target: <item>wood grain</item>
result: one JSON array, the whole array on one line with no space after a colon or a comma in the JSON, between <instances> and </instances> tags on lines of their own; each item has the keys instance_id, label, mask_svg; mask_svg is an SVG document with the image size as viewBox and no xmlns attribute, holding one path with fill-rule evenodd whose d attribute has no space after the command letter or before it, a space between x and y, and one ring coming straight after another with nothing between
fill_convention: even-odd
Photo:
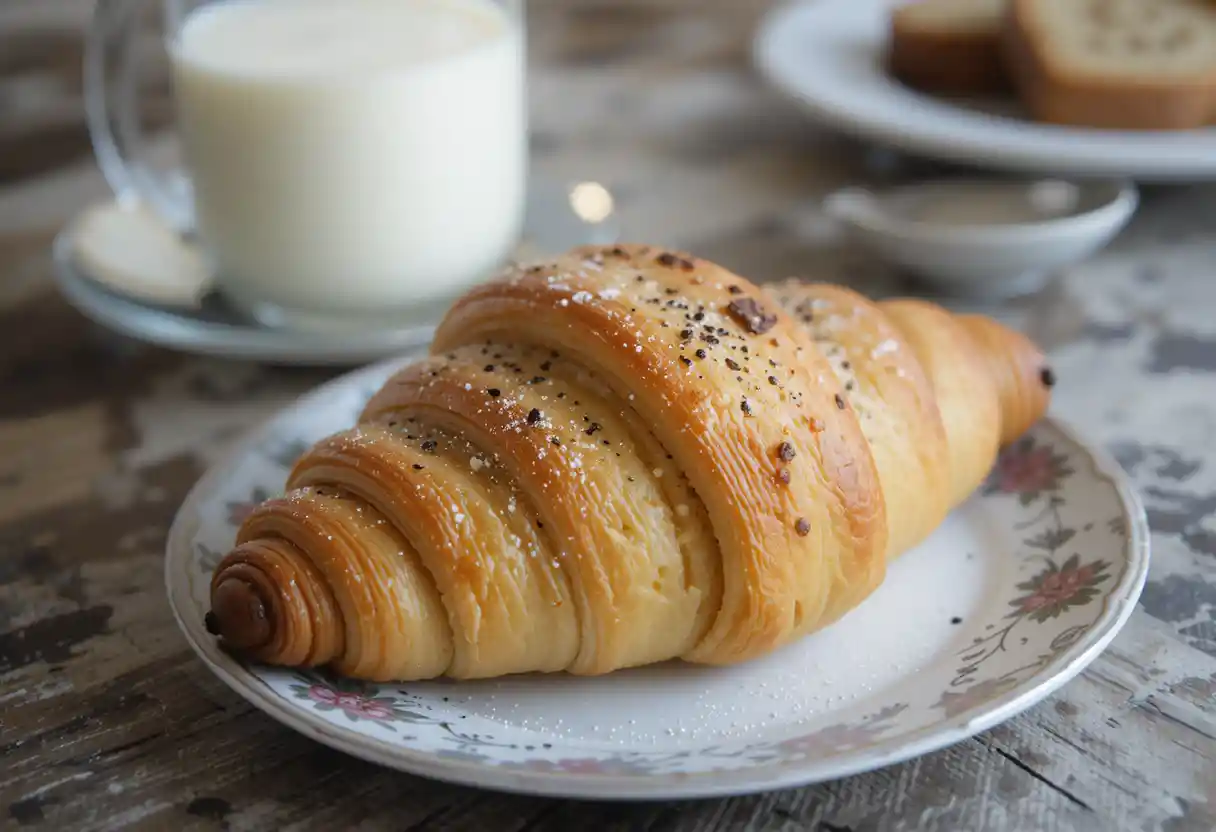
<instances>
[{"instance_id":1,"label":"wood grain","mask_svg":"<svg viewBox=\"0 0 1216 832\"><path fill-rule=\"evenodd\" d=\"M817 786L738 798L675 803L601 804L507 796L441 784L379 769L314 744L252 710L197 663L177 631L162 591L162 554L167 527L187 488L239 433L333 373L191 358L133 344L92 328L51 291L46 247L63 222L107 191L90 158L77 81L87 0L11 0L0 7L0 761L0 827L17 829L386 830L824 830L1210 830L1216 828L1216 497L1216 214L1211 190L1179 189L1146 192L1142 216L1111 251L1067 273L1043 295L989 311L1025 327L1053 350L1053 361L1069 381L1059 410L1113 448L1144 490L1154 525L1155 562L1144 604L1109 650L1047 702L975 738L900 766ZM796 274L850 283L871 292L923 291L848 249L818 209L817 198L840 184L893 181L941 168L870 151L815 128L760 84L746 63L751 30L768 4L735 0L639 0L566 3L540 0L530 4L534 163L543 176L604 181L617 193L627 236L683 246L762 279Z\"/></svg>"}]
</instances>

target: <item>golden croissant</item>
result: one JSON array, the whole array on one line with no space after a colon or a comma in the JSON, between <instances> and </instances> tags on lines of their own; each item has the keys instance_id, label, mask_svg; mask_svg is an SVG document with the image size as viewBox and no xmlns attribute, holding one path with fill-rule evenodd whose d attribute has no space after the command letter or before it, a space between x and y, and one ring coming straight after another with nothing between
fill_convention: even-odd
<instances>
[{"instance_id":1,"label":"golden croissant","mask_svg":"<svg viewBox=\"0 0 1216 832\"><path fill-rule=\"evenodd\" d=\"M285 666L328 665L344 675L382 681L560 671L588 675L673 659L706 664L741 663L831 624L864 600L883 581L888 561L921 541L983 482L1001 445L1018 437L1046 412L1053 378L1038 349L1024 337L985 317L953 314L925 301L894 300L875 303L841 286L787 282L762 288L719 266L682 253L642 246L576 249L552 261L512 268L457 300L437 329L430 356L399 371L373 396L353 428L323 439L304 454L288 477L286 495L256 507L213 576L207 627L228 648L258 661Z\"/></svg>"}]
</instances>

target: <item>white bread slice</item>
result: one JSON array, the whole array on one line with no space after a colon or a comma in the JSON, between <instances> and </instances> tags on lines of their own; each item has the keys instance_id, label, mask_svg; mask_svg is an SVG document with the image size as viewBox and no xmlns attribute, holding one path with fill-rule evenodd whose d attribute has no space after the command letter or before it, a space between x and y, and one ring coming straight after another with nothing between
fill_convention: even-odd
<instances>
[{"instance_id":1,"label":"white bread slice","mask_svg":"<svg viewBox=\"0 0 1216 832\"><path fill-rule=\"evenodd\" d=\"M1209 0L1010 0L1002 44L1005 62L1019 97L1035 120L1048 123L1101 128L1155 130L1197 128L1216 121L1216 5Z\"/></svg>"},{"instance_id":2,"label":"white bread slice","mask_svg":"<svg viewBox=\"0 0 1216 832\"><path fill-rule=\"evenodd\" d=\"M1001 61L1001 29L1007 0L920 0L894 8L891 12L888 55L888 68L894 77L909 86L922 91L949 95L997 92L1007 89L1008 83Z\"/></svg>"}]
</instances>

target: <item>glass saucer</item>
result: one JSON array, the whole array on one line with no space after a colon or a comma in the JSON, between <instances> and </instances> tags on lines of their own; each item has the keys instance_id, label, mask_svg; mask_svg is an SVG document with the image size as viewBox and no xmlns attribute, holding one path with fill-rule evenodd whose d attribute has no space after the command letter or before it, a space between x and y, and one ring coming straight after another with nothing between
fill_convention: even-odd
<instances>
[{"instance_id":1,"label":"glass saucer","mask_svg":"<svg viewBox=\"0 0 1216 832\"><path fill-rule=\"evenodd\" d=\"M439 319L422 322L414 320L400 326L329 332L266 326L240 311L214 291L206 291L192 304L172 304L121 292L91 274L75 254L75 222L63 227L52 247L54 281L64 298L93 322L131 338L163 347L191 353L280 364L354 366L405 353L428 343ZM593 212L586 207L588 188L609 194L599 183L535 183L530 190L524 234L516 256L538 256L586 244L616 243L618 233L615 212L603 210L603 199Z\"/></svg>"}]
</instances>

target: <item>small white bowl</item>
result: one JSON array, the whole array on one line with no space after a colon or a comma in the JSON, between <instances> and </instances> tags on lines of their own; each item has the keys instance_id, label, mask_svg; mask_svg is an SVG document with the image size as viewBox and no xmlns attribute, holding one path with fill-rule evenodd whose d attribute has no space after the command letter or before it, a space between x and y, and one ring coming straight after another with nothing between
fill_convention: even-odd
<instances>
[{"instance_id":1,"label":"small white bowl","mask_svg":"<svg viewBox=\"0 0 1216 832\"><path fill-rule=\"evenodd\" d=\"M828 214L845 225L852 237L882 260L905 269L949 293L978 297L1009 297L1036 291L1046 283L1053 271L1086 258L1110 242L1126 224L1138 206L1138 192L1131 182L1100 180L1063 181L1059 180L962 179L937 181L898 187L879 193L851 187L830 195L823 204Z\"/></svg>"}]
</instances>

